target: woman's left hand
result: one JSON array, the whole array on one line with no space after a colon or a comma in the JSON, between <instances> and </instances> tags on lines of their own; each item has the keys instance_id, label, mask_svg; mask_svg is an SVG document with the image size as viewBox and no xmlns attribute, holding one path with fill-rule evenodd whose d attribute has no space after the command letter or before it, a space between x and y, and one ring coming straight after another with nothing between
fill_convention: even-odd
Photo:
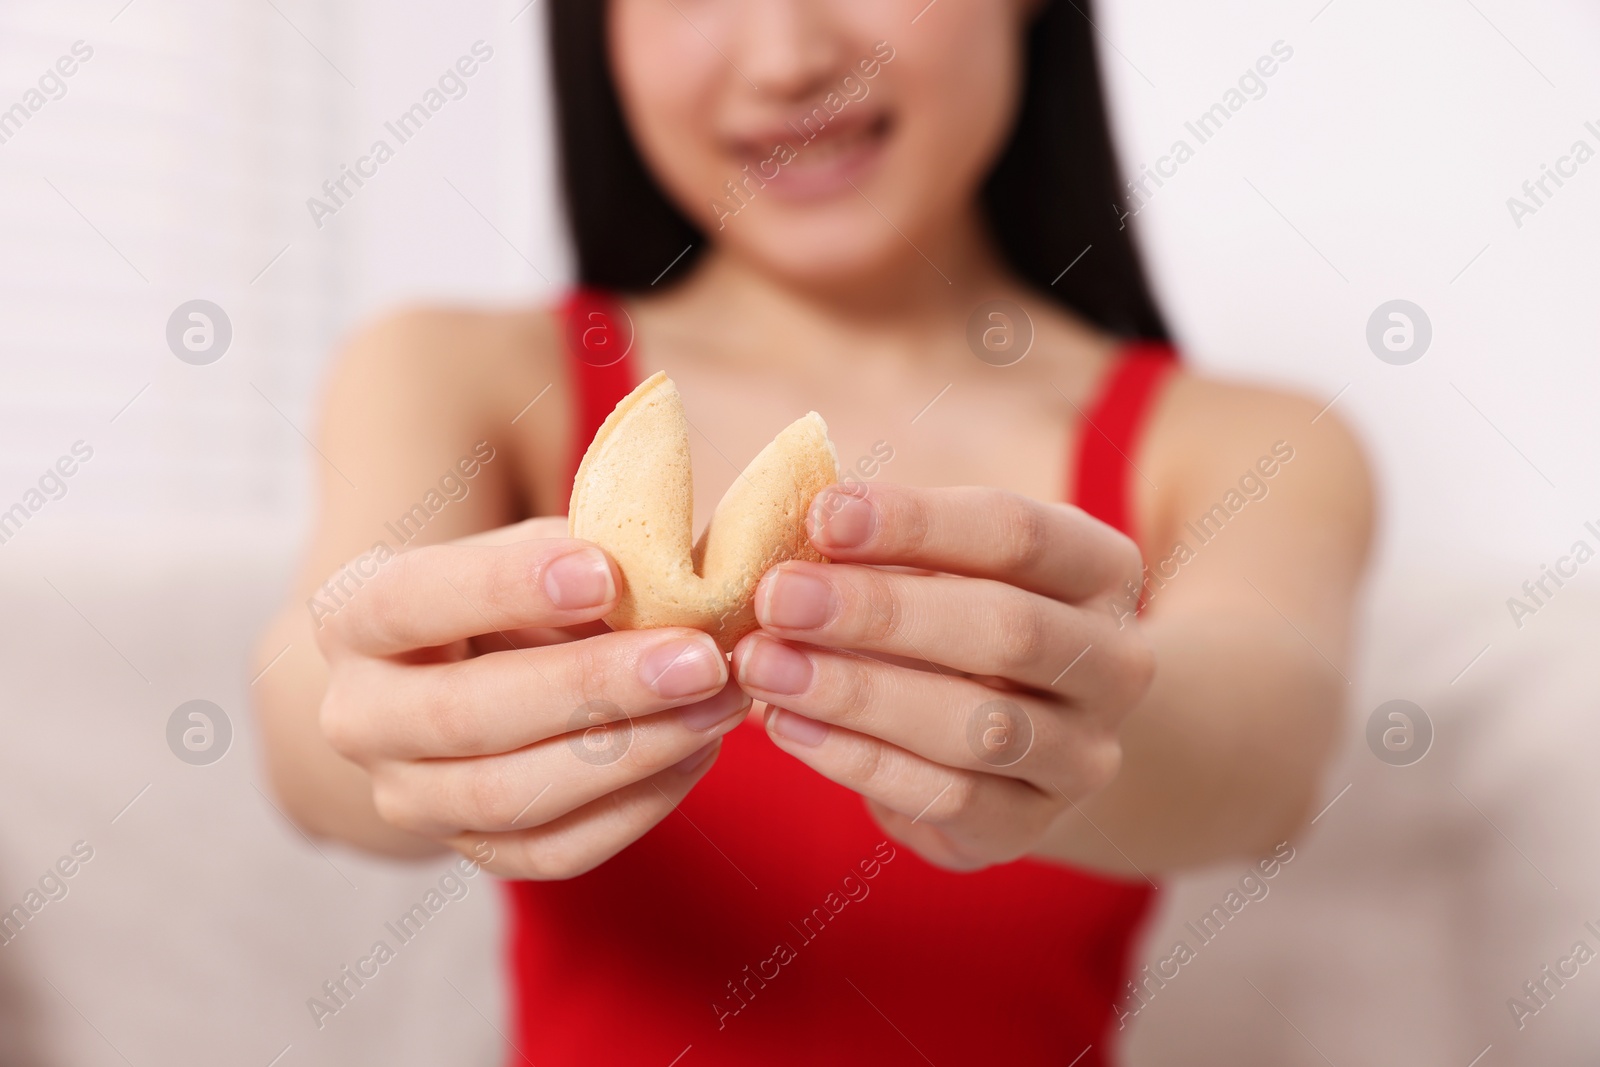
<instances>
[{"instance_id":1,"label":"woman's left hand","mask_svg":"<svg viewBox=\"0 0 1600 1067\"><path fill-rule=\"evenodd\" d=\"M922 489L878 484L821 493L808 517L811 540L834 563L787 562L767 573L755 592L759 628L736 646L733 662L740 687L767 703L766 730L780 748L863 797L887 833L931 862L952 869L974 869L1023 857L1034 851L1060 814L1113 780L1120 763L1119 724L1145 693L1154 675L1154 656L1133 619L1130 584L1142 580L1140 552L1131 540L1076 508L988 488Z\"/></svg>"}]
</instances>

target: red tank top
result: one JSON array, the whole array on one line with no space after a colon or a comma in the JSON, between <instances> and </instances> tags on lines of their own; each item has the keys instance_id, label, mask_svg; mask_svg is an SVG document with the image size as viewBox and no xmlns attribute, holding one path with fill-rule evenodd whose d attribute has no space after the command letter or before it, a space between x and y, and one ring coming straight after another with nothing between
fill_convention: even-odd
<instances>
[{"instance_id":1,"label":"red tank top","mask_svg":"<svg viewBox=\"0 0 1600 1067\"><path fill-rule=\"evenodd\" d=\"M717 764L672 814L632 845L585 876L559 882L508 882L513 1065L860 1065L986 1064L1100 1067L1110 1062L1114 1002L1123 983L1133 936L1154 897L1149 886L1027 860L970 873L944 872L886 839L856 794L820 776L774 746L759 727L747 723L726 735ZM1137 344L1114 365L1081 423L1075 483L1077 505L1111 525L1128 531L1131 460L1150 401L1175 361L1166 346ZM563 307L576 401L573 467L604 417L637 381L627 336L604 294L579 291Z\"/></svg>"}]
</instances>

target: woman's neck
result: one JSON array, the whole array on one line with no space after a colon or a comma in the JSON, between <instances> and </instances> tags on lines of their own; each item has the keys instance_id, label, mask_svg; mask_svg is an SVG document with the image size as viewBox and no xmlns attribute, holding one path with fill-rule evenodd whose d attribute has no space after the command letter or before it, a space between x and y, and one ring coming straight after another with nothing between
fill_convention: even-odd
<instances>
[{"instance_id":1,"label":"woman's neck","mask_svg":"<svg viewBox=\"0 0 1600 1067\"><path fill-rule=\"evenodd\" d=\"M1053 316L1065 347L1087 351L1101 342L1095 330L1038 293L1012 271L976 212L933 237L903 241L902 254L851 275L799 279L776 273L734 250L712 246L701 259L691 276L666 293L640 301L647 333L652 327L680 337L688 347L756 354L772 370L790 364L815 370L832 356L849 361L885 358L922 366L943 363L951 374L984 370L967 347L967 319L985 302L1002 298ZM681 331L692 322L692 339Z\"/></svg>"},{"instance_id":2,"label":"woman's neck","mask_svg":"<svg viewBox=\"0 0 1600 1067\"><path fill-rule=\"evenodd\" d=\"M854 326L889 327L896 323L923 323L948 314L951 308L972 306L1018 286L987 229L974 215L914 244L905 238L892 256L859 271L802 278L781 274L735 250L712 246L685 289L704 287L720 299L737 298L742 306L755 306L767 315L801 315L813 320L820 318Z\"/></svg>"}]
</instances>

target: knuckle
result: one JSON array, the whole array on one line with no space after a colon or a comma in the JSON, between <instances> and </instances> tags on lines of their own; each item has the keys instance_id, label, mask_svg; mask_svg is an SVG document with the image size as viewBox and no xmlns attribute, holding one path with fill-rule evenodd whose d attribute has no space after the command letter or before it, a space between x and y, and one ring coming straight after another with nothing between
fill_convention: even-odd
<instances>
[{"instance_id":1,"label":"knuckle","mask_svg":"<svg viewBox=\"0 0 1600 1067\"><path fill-rule=\"evenodd\" d=\"M976 806L978 788L976 778L966 774L956 774L923 816L923 821L931 821L939 825L955 823L970 815Z\"/></svg>"},{"instance_id":2,"label":"knuckle","mask_svg":"<svg viewBox=\"0 0 1600 1067\"><path fill-rule=\"evenodd\" d=\"M847 728L855 728L867 722L873 710L883 706L888 696L884 673L873 669L872 662L866 658L842 653L819 653L812 656L821 669L811 691L817 708L807 710L809 714Z\"/></svg>"},{"instance_id":3,"label":"knuckle","mask_svg":"<svg viewBox=\"0 0 1600 1067\"><path fill-rule=\"evenodd\" d=\"M1122 761L1122 747L1114 736L1109 736L1085 746L1081 757L1082 763L1079 778L1085 795L1100 791L1110 784L1118 775Z\"/></svg>"},{"instance_id":4,"label":"knuckle","mask_svg":"<svg viewBox=\"0 0 1600 1067\"><path fill-rule=\"evenodd\" d=\"M538 881L564 881L576 877L587 869L576 849L561 836L541 840L528 849L525 858L525 877Z\"/></svg>"},{"instance_id":5,"label":"knuckle","mask_svg":"<svg viewBox=\"0 0 1600 1067\"><path fill-rule=\"evenodd\" d=\"M565 880L568 876L564 869L557 863L552 861L549 854L542 848L534 847L527 850L518 866L518 877L532 881L554 881Z\"/></svg>"},{"instance_id":6,"label":"knuckle","mask_svg":"<svg viewBox=\"0 0 1600 1067\"><path fill-rule=\"evenodd\" d=\"M348 612L336 611L317 617L313 632L313 639L318 650L326 662L332 663L349 643L348 634Z\"/></svg>"},{"instance_id":7,"label":"knuckle","mask_svg":"<svg viewBox=\"0 0 1600 1067\"><path fill-rule=\"evenodd\" d=\"M861 569L858 582L849 583L851 594L846 602L846 618L851 620L842 628L852 632L853 636L875 645L890 644L902 635L905 625L905 606L899 597L895 595L887 576L879 572Z\"/></svg>"},{"instance_id":8,"label":"knuckle","mask_svg":"<svg viewBox=\"0 0 1600 1067\"><path fill-rule=\"evenodd\" d=\"M1157 660L1153 647L1137 633L1131 633L1125 640L1118 642L1116 654L1118 667L1118 676L1124 681L1124 697L1127 704L1131 706L1141 700L1151 687L1157 673Z\"/></svg>"},{"instance_id":9,"label":"knuckle","mask_svg":"<svg viewBox=\"0 0 1600 1067\"><path fill-rule=\"evenodd\" d=\"M486 554L487 566L483 568L484 580L476 588L476 595L482 600L478 609L491 620L511 620L525 615L531 594L542 595L542 585L534 580L534 575L547 561L547 543L523 543L509 546L479 549Z\"/></svg>"},{"instance_id":10,"label":"knuckle","mask_svg":"<svg viewBox=\"0 0 1600 1067\"><path fill-rule=\"evenodd\" d=\"M412 599L406 592L416 586L416 574L436 552L430 545L399 552L352 603L352 611L338 613L351 615L348 624L351 628L360 623L384 639L403 632L403 617Z\"/></svg>"},{"instance_id":11,"label":"knuckle","mask_svg":"<svg viewBox=\"0 0 1600 1067\"><path fill-rule=\"evenodd\" d=\"M431 740L443 753L457 753L471 750L479 733L477 709L482 705L477 698L473 667L478 661L468 660L460 663L441 666L426 700L426 714Z\"/></svg>"},{"instance_id":12,"label":"knuckle","mask_svg":"<svg viewBox=\"0 0 1600 1067\"><path fill-rule=\"evenodd\" d=\"M1048 550L1050 524L1045 509L1035 502L1011 493L1002 493L994 503L998 519L998 552L1001 564L1008 570L1026 572L1038 567Z\"/></svg>"},{"instance_id":13,"label":"knuckle","mask_svg":"<svg viewBox=\"0 0 1600 1067\"><path fill-rule=\"evenodd\" d=\"M414 798L406 791L397 787L385 778L375 778L373 783L372 798L375 811L383 821L397 828L416 833L423 831L425 820L420 818Z\"/></svg>"},{"instance_id":14,"label":"knuckle","mask_svg":"<svg viewBox=\"0 0 1600 1067\"><path fill-rule=\"evenodd\" d=\"M854 746L855 750L848 763L847 780L860 783L862 792L873 792L875 787L883 782L888 770L884 758L884 750L882 744L872 741L865 741Z\"/></svg>"},{"instance_id":15,"label":"knuckle","mask_svg":"<svg viewBox=\"0 0 1600 1067\"><path fill-rule=\"evenodd\" d=\"M312 611L315 622L314 637L319 649L330 662L339 655L361 647L363 634L376 628L394 613L393 601L397 599L391 591L395 578L395 568L386 566L368 575L361 566L362 555L344 562L327 576L312 597L312 601L325 609Z\"/></svg>"},{"instance_id":16,"label":"knuckle","mask_svg":"<svg viewBox=\"0 0 1600 1067\"><path fill-rule=\"evenodd\" d=\"M603 837L597 835L594 819L589 819L587 828L564 827L560 829L544 828L517 833L520 849L517 859L517 877L538 881L565 881L584 874L614 853L616 846L608 846ZM609 820L599 819L602 824Z\"/></svg>"},{"instance_id":17,"label":"knuckle","mask_svg":"<svg viewBox=\"0 0 1600 1067\"><path fill-rule=\"evenodd\" d=\"M438 839L461 828L456 814L441 804L442 793L427 770L413 763L386 760L377 764L369 770L374 808L379 817L389 824L420 836Z\"/></svg>"},{"instance_id":18,"label":"knuckle","mask_svg":"<svg viewBox=\"0 0 1600 1067\"><path fill-rule=\"evenodd\" d=\"M459 821L476 830L489 831L503 831L509 829L518 811L513 794L503 776L492 769L493 763L477 767L463 777L458 787L458 804L461 816Z\"/></svg>"},{"instance_id":19,"label":"knuckle","mask_svg":"<svg viewBox=\"0 0 1600 1067\"><path fill-rule=\"evenodd\" d=\"M931 525L928 510L923 500L917 494L898 492L878 492L874 497L869 490L869 498L884 512L879 530L892 533L894 551L913 557L918 556L925 548L931 535Z\"/></svg>"},{"instance_id":20,"label":"knuckle","mask_svg":"<svg viewBox=\"0 0 1600 1067\"><path fill-rule=\"evenodd\" d=\"M1019 591L1008 592L1008 602L1001 611L994 631L996 638L993 655L996 674L1003 675L1016 671L1039 661L1046 651L1051 639L1051 629L1042 603L1036 598Z\"/></svg>"},{"instance_id":21,"label":"knuckle","mask_svg":"<svg viewBox=\"0 0 1600 1067\"><path fill-rule=\"evenodd\" d=\"M592 701L607 697L613 690L612 679L622 673L607 641L588 640L571 642L561 647L561 654L566 662L561 684L565 686L574 710Z\"/></svg>"},{"instance_id":22,"label":"knuckle","mask_svg":"<svg viewBox=\"0 0 1600 1067\"><path fill-rule=\"evenodd\" d=\"M364 718L359 711L358 705L345 694L344 674L337 672L331 676L319 709L319 727L324 738L335 752L346 758L359 763L366 748L367 739Z\"/></svg>"},{"instance_id":23,"label":"knuckle","mask_svg":"<svg viewBox=\"0 0 1600 1067\"><path fill-rule=\"evenodd\" d=\"M1115 561L1116 588L1124 588L1129 582L1137 586L1143 580L1144 560L1140 548L1133 539L1119 531L1113 531L1115 539L1112 551Z\"/></svg>"},{"instance_id":24,"label":"knuckle","mask_svg":"<svg viewBox=\"0 0 1600 1067\"><path fill-rule=\"evenodd\" d=\"M497 849L494 859L502 877L534 881L556 880L546 867L546 840L550 835L536 831L524 831L505 839L506 847Z\"/></svg>"},{"instance_id":25,"label":"knuckle","mask_svg":"<svg viewBox=\"0 0 1600 1067\"><path fill-rule=\"evenodd\" d=\"M1137 589L1144 581L1144 556L1134 538L1107 526L1100 531L1104 536L1096 542L1096 573L1101 574L1105 592L1119 593L1127 589Z\"/></svg>"}]
</instances>

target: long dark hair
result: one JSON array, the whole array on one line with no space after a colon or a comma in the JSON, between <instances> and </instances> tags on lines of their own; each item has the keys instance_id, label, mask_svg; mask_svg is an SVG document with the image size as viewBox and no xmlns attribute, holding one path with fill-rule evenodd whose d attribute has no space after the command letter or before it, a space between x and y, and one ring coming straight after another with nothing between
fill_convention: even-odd
<instances>
[{"instance_id":1,"label":"long dark hair","mask_svg":"<svg viewBox=\"0 0 1600 1067\"><path fill-rule=\"evenodd\" d=\"M1123 201L1090 23L1068 0L1046 0L1029 30L1023 99L1011 138L982 190L982 202L1002 253L1022 276L1075 312L1114 334L1163 340L1169 337L1129 231L1118 216ZM692 249L671 271L679 278L705 245L704 235L665 196L645 166L626 127L611 75L606 43L605 0L551 0L549 10L561 173L581 284L623 292L646 289L687 246ZM1089 245L1093 248L1070 270L1062 273Z\"/></svg>"}]
</instances>

